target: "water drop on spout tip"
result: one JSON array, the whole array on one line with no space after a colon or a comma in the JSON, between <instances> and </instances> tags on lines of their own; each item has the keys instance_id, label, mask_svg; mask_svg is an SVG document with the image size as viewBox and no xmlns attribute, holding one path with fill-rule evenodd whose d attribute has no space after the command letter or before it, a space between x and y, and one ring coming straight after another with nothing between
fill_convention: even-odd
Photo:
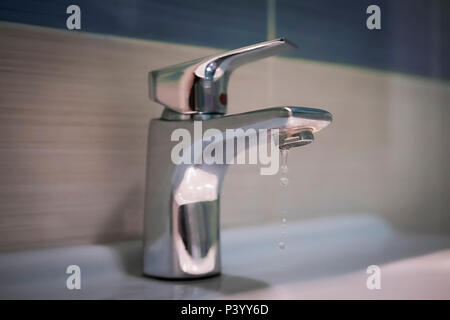
<instances>
[{"instance_id":1,"label":"water drop on spout tip","mask_svg":"<svg viewBox=\"0 0 450 320\"><path fill-rule=\"evenodd\" d=\"M280 241L278 245L281 250L284 250L286 246L284 242L282 241Z\"/></svg>"}]
</instances>

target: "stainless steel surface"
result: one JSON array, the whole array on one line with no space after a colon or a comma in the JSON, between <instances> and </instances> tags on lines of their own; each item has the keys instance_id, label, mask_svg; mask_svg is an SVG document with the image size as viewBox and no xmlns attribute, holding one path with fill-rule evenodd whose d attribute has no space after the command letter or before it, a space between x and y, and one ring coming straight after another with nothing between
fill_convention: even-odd
<instances>
[{"instance_id":1,"label":"stainless steel surface","mask_svg":"<svg viewBox=\"0 0 450 320\"><path fill-rule=\"evenodd\" d=\"M153 119L149 125L146 188L146 198L144 216L144 245L143 270L146 275L163 278L198 278L220 274L220 241L219 220L220 196L223 182L227 167L227 160L222 164L207 164L194 157L192 164L174 164L171 160L171 152L176 142L171 141L171 135L174 130L183 128L189 132L192 138L188 150L195 157L200 148L200 157L205 146L201 137L197 137L194 132L195 120L200 120L203 131L214 129L222 133L229 129L242 129L242 137L247 129L268 129L270 134L272 129L279 129L283 138L281 148L285 148L304 145L311 142L314 134L329 124L332 119L331 114L324 110L290 106L271 108L229 116L218 115L227 109L216 109L215 100L204 100L210 107L201 111L213 111L217 113L183 114L189 112L179 100L180 108L166 108L161 119ZM225 92L229 72L241 64L278 52L279 48L285 46L287 42L283 38L236 50L196 63L195 72L203 77L199 85L207 87L206 82L223 82L218 92ZM151 97L158 97L158 90L174 95L181 94L179 84L173 87L166 83L167 78L174 79L172 74L167 70L176 70L174 74L178 74L187 66L183 65L154 72L150 78ZM224 147L224 160L236 157L237 148L229 151ZM214 140L214 144L223 144L230 138L223 133L220 140ZM247 150L258 142L248 138ZM214 91L204 91L211 95Z\"/></svg>"},{"instance_id":2,"label":"stainless steel surface","mask_svg":"<svg viewBox=\"0 0 450 320\"><path fill-rule=\"evenodd\" d=\"M294 46L283 38L273 40L256 44L227 52L216 56L206 57L168 67L150 72L148 77L149 81L149 95L150 99L162 104L166 107L182 114L209 113L214 113L225 114L227 109L227 89L229 78L233 70L242 65L270 56L277 54Z\"/></svg>"}]
</instances>

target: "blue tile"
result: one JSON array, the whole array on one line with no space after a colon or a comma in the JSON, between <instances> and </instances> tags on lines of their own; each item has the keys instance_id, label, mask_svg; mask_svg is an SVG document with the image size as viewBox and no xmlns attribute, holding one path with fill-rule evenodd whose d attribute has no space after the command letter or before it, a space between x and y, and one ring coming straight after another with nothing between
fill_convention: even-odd
<instances>
[{"instance_id":1,"label":"blue tile","mask_svg":"<svg viewBox=\"0 0 450 320\"><path fill-rule=\"evenodd\" d=\"M316 60L358 65L373 68L448 79L450 75L447 61L449 57L449 6L442 1L418 0L375 1L371 0L343 0L339 1L327 0L308 1L304 0L277 0L277 33L285 35L299 45L299 50L290 55ZM369 30L366 26L366 8L372 4L377 4L381 10L381 30Z\"/></svg>"},{"instance_id":2,"label":"blue tile","mask_svg":"<svg viewBox=\"0 0 450 320\"><path fill-rule=\"evenodd\" d=\"M200 0L111 0L107 1L69 0L52 1L48 0L2 0L0 7L0 19L8 21L66 29L66 8L72 4L80 5L82 20L82 31L122 36L191 44L224 48L233 48L266 40L266 1L255 0L247 1L232 0L224 1Z\"/></svg>"},{"instance_id":3,"label":"blue tile","mask_svg":"<svg viewBox=\"0 0 450 320\"><path fill-rule=\"evenodd\" d=\"M299 45L299 50L290 55L317 60L356 65L372 68L446 79L450 79L450 2L445 0L313 0L277 0L277 34L286 36ZM82 31L104 34L224 48L234 48L265 40L267 29L267 2L263 0L231 0L227 1L207 0L59 0L3 0L0 4L0 19L8 21L66 29L66 7L76 2L82 9ZM375 3L381 7L382 30L368 30L366 26L366 7Z\"/></svg>"}]
</instances>

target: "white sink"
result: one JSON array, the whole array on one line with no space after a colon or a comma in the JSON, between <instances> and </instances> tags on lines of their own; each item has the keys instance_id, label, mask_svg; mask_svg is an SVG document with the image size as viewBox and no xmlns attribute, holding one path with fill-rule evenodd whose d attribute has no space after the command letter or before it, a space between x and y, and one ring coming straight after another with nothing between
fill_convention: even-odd
<instances>
[{"instance_id":1,"label":"white sink","mask_svg":"<svg viewBox=\"0 0 450 320\"><path fill-rule=\"evenodd\" d=\"M142 277L141 272L141 243L137 241L103 245L93 245L0 253L0 298L51 299L248 299L314 299L318 298L335 299L450 299L450 237L446 236L400 233L375 216L362 215L288 224L285 250L278 247L282 229L281 224L277 224L228 230L222 231L222 276L192 281L165 281ZM66 288L66 266L75 264L81 267L81 290L70 290ZM366 268L370 265L378 265L381 269L381 290L369 290L366 285L367 275Z\"/></svg>"}]
</instances>

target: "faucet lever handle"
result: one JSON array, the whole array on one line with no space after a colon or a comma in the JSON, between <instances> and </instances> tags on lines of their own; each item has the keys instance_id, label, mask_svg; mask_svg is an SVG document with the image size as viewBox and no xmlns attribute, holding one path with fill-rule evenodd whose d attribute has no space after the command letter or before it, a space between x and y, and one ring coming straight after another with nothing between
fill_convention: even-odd
<instances>
[{"instance_id":1,"label":"faucet lever handle","mask_svg":"<svg viewBox=\"0 0 450 320\"><path fill-rule=\"evenodd\" d=\"M210 113L225 114L227 107L227 87L230 75L233 70L242 65L277 54L286 49L294 48L296 47L285 38L280 38L233 50L217 55L198 59L180 64L149 72L149 95L150 99L163 105L167 108L182 114Z\"/></svg>"}]
</instances>

